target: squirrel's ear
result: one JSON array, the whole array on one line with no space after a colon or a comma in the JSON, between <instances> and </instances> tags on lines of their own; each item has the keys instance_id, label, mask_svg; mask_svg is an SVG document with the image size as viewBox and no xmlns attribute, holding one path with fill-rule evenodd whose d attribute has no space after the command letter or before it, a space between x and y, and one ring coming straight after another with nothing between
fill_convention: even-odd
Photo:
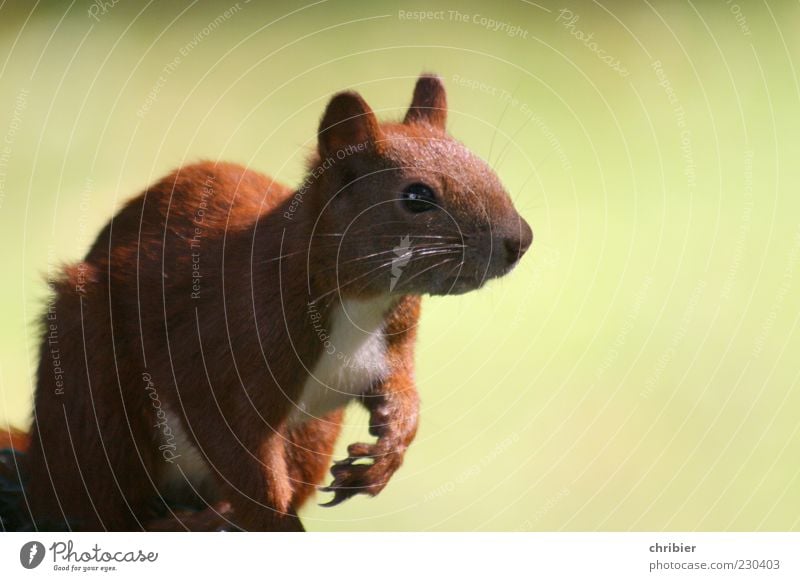
<instances>
[{"instance_id":1,"label":"squirrel's ear","mask_svg":"<svg viewBox=\"0 0 800 581\"><path fill-rule=\"evenodd\" d=\"M321 121L318 132L318 145L320 154L324 157L334 154L349 145L366 144L374 145L379 139L380 130L377 119L370 107L358 93L352 92L343 92L335 95L329 103Z\"/></svg>"},{"instance_id":2,"label":"squirrel's ear","mask_svg":"<svg viewBox=\"0 0 800 581\"><path fill-rule=\"evenodd\" d=\"M420 76L416 84L411 105L404 119L404 124L412 124L422 122L430 124L443 130L446 124L447 108L446 91L440 78L432 74L425 74Z\"/></svg>"}]
</instances>

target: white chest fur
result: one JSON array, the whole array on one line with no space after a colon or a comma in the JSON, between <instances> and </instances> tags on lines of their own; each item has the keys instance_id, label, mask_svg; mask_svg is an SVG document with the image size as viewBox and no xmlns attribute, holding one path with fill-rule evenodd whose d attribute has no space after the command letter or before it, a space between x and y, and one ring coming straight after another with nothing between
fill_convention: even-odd
<instances>
[{"instance_id":1,"label":"white chest fur","mask_svg":"<svg viewBox=\"0 0 800 581\"><path fill-rule=\"evenodd\" d=\"M364 393L373 383L386 377L389 371L384 330L384 318L392 300L388 297L366 300L345 300L333 309L328 329L318 329L317 336L323 339L322 351L304 385L298 402L289 419L290 424L301 423L309 419L321 417L328 412L343 406L353 397Z\"/></svg>"}]
</instances>

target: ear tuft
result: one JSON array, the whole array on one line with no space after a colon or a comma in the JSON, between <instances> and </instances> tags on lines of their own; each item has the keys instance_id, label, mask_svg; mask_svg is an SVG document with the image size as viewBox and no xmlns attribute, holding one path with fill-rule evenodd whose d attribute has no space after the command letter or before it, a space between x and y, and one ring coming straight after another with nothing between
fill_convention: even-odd
<instances>
[{"instance_id":1,"label":"ear tuft","mask_svg":"<svg viewBox=\"0 0 800 581\"><path fill-rule=\"evenodd\" d=\"M373 111L360 95L354 92L342 92L335 95L329 103L321 121L318 132L318 146L320 155L324 157L332 155L348 146L354 146L360 144L374 145L379 139L380 132L378 123Z\"/></svg>"},{"instance_id":2,"label":"ear tuft","mask_svg":"<svg viewBox=\"0 0 800 581\"><path fill-rule=\"evenodd\" d=\"M426 123L443 130L445 129L447 110L446 92L443 82L436 74L422 74L416 84L411 104L404 120L404 124Z\"/></svg>"}]
</instances>

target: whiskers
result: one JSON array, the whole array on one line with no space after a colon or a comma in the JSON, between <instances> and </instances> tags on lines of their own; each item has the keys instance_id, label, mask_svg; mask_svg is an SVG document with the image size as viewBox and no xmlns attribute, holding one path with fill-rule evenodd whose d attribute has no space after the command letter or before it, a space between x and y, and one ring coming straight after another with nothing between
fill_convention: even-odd
<instances>
[{"instance_id":1,"label":"whiskers","mask_svg":"<svg viewBox=\"0 0 800 581\"><path fill-rule=\"evenodd\" d=\"M411 291L415 282L419 286L422 278L442 268L448 268L447 276L436 275L436 281L446 280L455 269L463 268L467 253L474 242L465 234L415 234L405 235L358 231L342 232L317 232L295 249L252 261L254 266L277 263L293 257L307 262L308 294L313 295L315 286L322 291L312 302L325 301L346 289L357 293L369 288L376 289L376 281L385 277L385 293ZM329 257L320 261L316 254ZM322 286L317 285L313 280L317 280Z\"/></svg>"},{"instance_id":2,"label":"whiskers","mask_svg":"<svg viewBox=\"0 0 800 581\"><path fill-rule=\"evenodd\" d=\"M375 280L385 275L391 270L398 270L398 286L407 287L409 282L432 270L436 269L455 261L463 264L466 251L468 247L462 243L449 243L441 242L421 245L389 249L360 256L332 265L323 270L335 269L337 273L336 286L317 297L314 302L322 300L329 296L340 292L346 288L350 289L354 288L358 291L362 290L373 284ZM369 267L368 271L362 272L347 279L340 278L339 274L343 271L351 270L351 266ZM419 262L437 257L437 260L419 271L411 273ZM403 272L410 272L409 276L403 279ZM387 293L391 290L387 285Z\"/></svg>"}]
</instances>

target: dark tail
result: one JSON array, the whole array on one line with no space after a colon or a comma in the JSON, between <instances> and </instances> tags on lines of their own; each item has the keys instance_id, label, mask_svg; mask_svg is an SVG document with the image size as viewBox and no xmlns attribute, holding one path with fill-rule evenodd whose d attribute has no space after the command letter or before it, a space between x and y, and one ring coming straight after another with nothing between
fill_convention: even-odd
<instances>
[{"instance_id":1,"label":"dark tail","mask_svg":"<svg viewBox=\"0 0 800 581\"><path fill-rule=\"evenodd\" d=\"M29 435L13 428L0 429L0 530L7 531L30 530L30 521L24 500L22 484L22 460L28 448L29 442Z\"/></svg>"}]
</instances>

